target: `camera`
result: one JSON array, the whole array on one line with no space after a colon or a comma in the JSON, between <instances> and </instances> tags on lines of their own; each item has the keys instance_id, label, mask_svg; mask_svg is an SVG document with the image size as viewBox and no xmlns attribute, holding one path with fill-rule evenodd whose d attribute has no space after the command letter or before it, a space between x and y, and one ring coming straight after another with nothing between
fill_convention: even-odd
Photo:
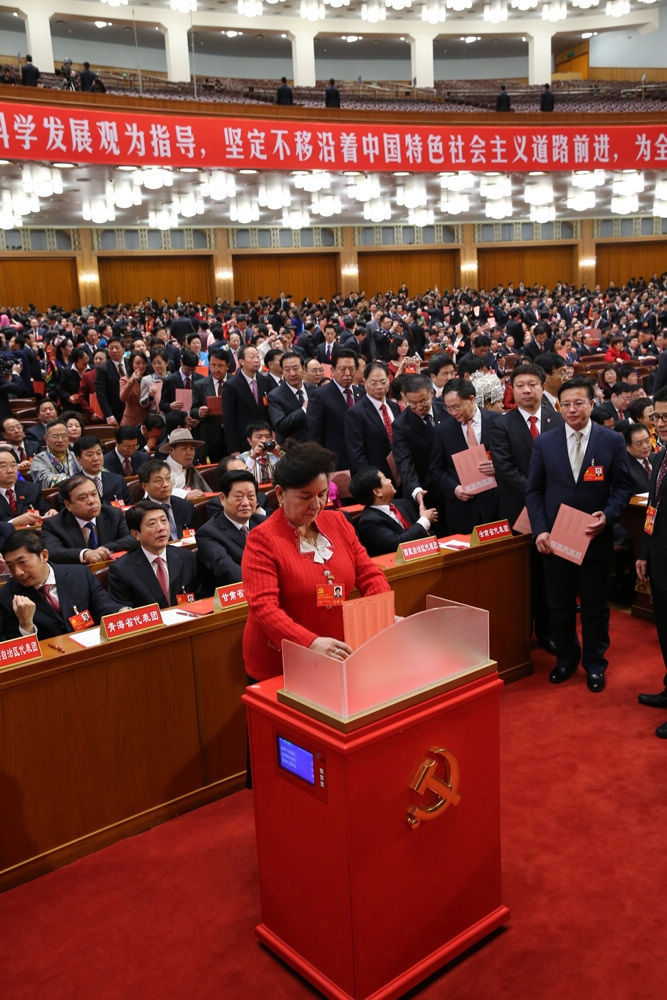
<instances>
[{"instance_id":1,"label":"camera","mask_svg":"<svg viewBox=\"0 0 667 1000\"><path fill-rule=\"evenodd\" d=\"M271 451L275 450L276 446L276 442L274 440L262 441L262 446L263 450L267 451Z\"/></svg>"}]
</instances>

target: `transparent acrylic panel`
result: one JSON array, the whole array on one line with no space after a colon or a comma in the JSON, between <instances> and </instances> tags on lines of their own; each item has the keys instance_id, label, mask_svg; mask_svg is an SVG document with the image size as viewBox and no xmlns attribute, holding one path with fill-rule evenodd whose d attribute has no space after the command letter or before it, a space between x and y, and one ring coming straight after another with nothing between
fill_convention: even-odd
<instances>
[{"instance_id":1,"label":"transparent acrylic panel","mask_svg":"<svg viewBox=\"0 0 667 1000\"><path fill-rule=\"evenodd\" d=\"M440 606L409 616L377 634L342 663L314 651L289 642L283 642L284 689L300 699L346 719L404 697L459 678L464 684L466 675L489 661L488 612L453 602L443 602Z\"/></svg>"}]
</instances>

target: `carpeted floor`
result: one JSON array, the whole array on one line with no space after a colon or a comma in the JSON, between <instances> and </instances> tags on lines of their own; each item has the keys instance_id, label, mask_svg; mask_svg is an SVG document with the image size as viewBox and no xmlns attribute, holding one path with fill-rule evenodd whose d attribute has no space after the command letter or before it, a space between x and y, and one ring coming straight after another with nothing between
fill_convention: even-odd
<instances>
[{"instance_id":1,"label":"carpeted floor","mask_svg":"<svg viewBox=\"0 0 667 1000\"><path fill-rule=\"evenodd\" d=\"M653 627L615 611L607 690L598 696L588 692L581 671L563 686L548 685L551 657L535 650L535 675L505 688L501 697L503 861L504 901L513 912L508 927L410 994L423 1000L490 1000L501 996L518 1000L662 1000L667 990L661 957L667 916L665 845L667 834L667 742L656 739L653 730L667 715L638 705L638 690L658 691L663 672ZM5 1000L167 1000L193 997L199 1000L299 1000L317 995L256 942L252 929L260 919L255 859L251 792L243 792L182 817L0 896L0 996Z\"/></svg>"}]
</instances>

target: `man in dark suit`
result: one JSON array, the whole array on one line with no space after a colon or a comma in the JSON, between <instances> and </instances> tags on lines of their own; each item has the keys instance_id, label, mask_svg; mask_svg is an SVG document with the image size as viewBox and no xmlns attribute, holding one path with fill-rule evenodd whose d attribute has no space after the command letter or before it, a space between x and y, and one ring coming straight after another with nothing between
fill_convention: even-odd
<instances>
[{"instance_id":1,"label":"man in dark suit","mask_svg":"<svg viewBox=\"0 0 667 1000\"><path fill-rule=\"evenodd\" d=\"M115 501L121 501L129 506L132 501L127 485L123 476L110 472L104 466L104 453L98 437L91 435L84 435L74 442L73 450L82 472L94 482L103 503L109 504Z\"/></svg>"},{"instance_id":2,"label":"man in dark suit","mask_svg":"<svg viewBox=\"0 0 667 1000\"><path fill-rule=\"evenodd\" d=\"M221 500L221 511L206 522L197 532L196 536L201 575L204 579L203 590L209 596L216 587L242 581L241 562L248 531L265 520L264 516L257 515L257 484L252 474L246 471L231 471L223 474L220 480Z\"/></svg>"},{"instance_id":3,"label":"man in dark suit","mask_svg":"<svg viewBox=\"0 0 667 1000\"><path fill-rule=\"evenodd\" d=\"M501 84L499 93L496 96L496 112L509 112L511 107L510 96L507 92L504 84Z\"/></svg>"},{"instance_id":4,"label":"man in dark suit","mask_svg":"<svg viewBox=\"0 0 667 1000\"><path fill-rule=\"evenodd\" d=\"M339 90L335 85L335 80L331 77L325 90L325 107L340 108L340 94Z\"/></svg>"},{"instance_id":5,"label":"man in dark suit","mask_svg":"<svg viewBox=\"0 0 667 1000\"><path fill-rule=\"evenodd\" d=\"M2 638L7 639L36 633L38 639L43 640L74 631L69 619L77 613L89 612L95 624L99 624L102 616L120 611L122 606L110 597L86 566L54 566L49 561L49 554L42 536L32 529L13 533L3 544L2 553L13 579L0 589L0 613L2 617Z\"/></svg>"},{"instance_id":6,"label":"man in dark suit","mask_svg":"<svg viewBox=\"0 0 667 1000\"><path fill-rule=\"evenodd\" d=\"M102 504L94 483L86 476L78 473L62 483L59 489L66 508L56 515L44 520L42 527L45 543L49 549L52 561L59 563L95 563L110 559L112 553L134 548L135 544L128 531L123 512L117 508Z\"/></svg>"},{"instance_id":7,"label":"man in dark suit","mask_svg":"<svg viewBox=\"0 0 667 1000\"><path fill-rule=\"evenodd\" d=\"M179 370L168 377L163 381L159 406L160 410L166 414L171 410L189 412L188 408L184 402L176 399L176 390L193 390L195 383L203 377L196 371L199 361L197 354L193 351L187 349L183 351Z\"/></svg>"},{"instance_id":8,"label":"man in dark suit","mask_svg":"<svg viewBox=\"0 0 667 1000\"><path fill-rule=\"evenodd\" d=\"M643 423L634 423L628 425L623 431L629 458L629 464L635 487L634 493L647 493L649 489L649 484L653 469L651 460L652 454L651 437L648 429Z\"/></svg>"},{"instance_id":9,"label":"man in dark suit","mask_svg":"<svg viewBox=\"0 0 667 1000\"><path fill-rule=\"evenodd\" d=\"M554 110L555 100L553 92L551 91L550 84L546 83L543 87L543 89L540 95L540 111L545 112L553 112Z\"/></svg>"},{"instance_id":10,"label":"man in dark suit","mask_svg":"<svg viewBox=\"0 0 667 1000\"><path fill-rule=\"evenodd\" d=\"M498 516L506 518L512 527L525 506L525 495L533 447L536 438L562 425L564 420L548 401L544 392L545 370L539 365L527 364L513 370L510 380L517 406L491 425L490 449L498 485ZM531 608L536 639L548 652L555 653L545 591L543 556L533 547L531 551Z\"/></svg>"},{"instance_id":11,"label":"man in dark suit","mask_svg":"<svg viewBox=\"0 0 667 1000\"><path fill-rule=\"evenodd\" d=\"M209 376L198 379L193 385L192 408L189 415L197 422L197 430L205 444L206 457L216 463L228 452L224 430L222 410L222 393L224 384L228 377L229 367L229 354L221 349L215 349L209 352ZM213 409L208 405L207 400L218 400L212 403Z\"/></svg>"},{"instance_id":12,"label":"man in dark suit","mask_svg":"<svg viewBox=\"0 0 667 1000\"><path fill-rule=\"evenodd\" d=\"M382 555L396 550L400 543L425 538L431 531L432 524L438 519L436 508L418 510L417 505L411 500L395 500L395 489L391 480L376 467L370 466L359 470L351 479L350 490L355 501L364 505L364 509L356 525L356 529L360 539L370 556Z\"/></svg>"},{"instance_id":13,"label":"man in dark suit","mask_svg":"<svg viewBox=\"0 0 667 1000\"><path fill-rule=\"evenodd\" d=\"M345 429L345 413L363 396L363 390L353 384L356 367L357 354L353 350L345 348L339 351L333 371L333 380L318 389L309 401L307 415L308 439L316 441L334 452L337 456L337 469L350 469L350 464Z\"/></svg>"},{"instance_id":14,"label":"man in dark suit","mask_svg":"<svg viewBox=\"0 0 667 1000\"><path fill-rule=\"evenodd\" d=\"M115 436L116 446L104 454L103 465L105 469L117 476L126 477L138 474L140 466L149 460L149 455L144 451L138 449L138 432L136 427L128 426L122 426L117 429Z\"/></svg>"},{"instance_id":15,"label":"man in dark suit","mask_svg":"<svg viewBox=\"0 0 667 1000\"><path fill-rule=\"evenodd\" d=\"M665 386L667 386L667 349L661 351L659 358L652 389L654 395Z\"/></svg>"},{"instance_id":16,"label":"man in dark suit","mask_svg":"<svg viewBox=\"0 0 667 1000\"><path fill-rule=\"evenodd\" d=\"M123 345L120 338L112 337L107 345L108 360L97 368L95 372L94 384L98 403L107 424L115 425L120 423L126 405L121 401L119 386L121 376L127 374L123 359Z\"/></svg>"},{"instance_id":17,"label":"man in dark suit","mask_svg":"<svg viewBox=\"0 0 667 1000\"><path fill-rule=\"evenodd\" d=\"M177 604L179 594L197 596L198 590L195 555L191 552L169 545L170 532L168 518L161 504L148 500L142 500L126 513L127 524L138 546L136 550L113 562L110 567L108 580L110 597L125 605L135 607L156 602L162 609Z\"/></svg>"},{"instance_id":18,"label":"man in dark suit","mask_svg":"<svg viewBox=\"0 0 667 1000\"><path fill-rule=\"evenodd\" d=\"M552 683L562 683L574 673L581 658L590 691L599 692L605 688L606 652L609 645L609 606L607 596L610 563L613 550L612 528L625 509L634 487L624 440L619 434L590 421L594 396L592 379L578 375L563 383L559 391L559 399L565 426L538 438L534 443L526 493L526 504L538 551L545 555L546 588L556 648L556 665L549 676ZM559 509L564 504L591 515L586 532L591 542L580 566L556 554L551 545L550 532ZM579 594L583 648L579 645L576 629L577 594Z\"/></svg>"},{"instance_id":19,"label":"man in dark suit","mask_svg":"<svg viewBox=\"0 0 667 1000\"><path fill-rule=\"evenodd\" d=\"M440 530L448 533L470 533L475 525L487 523L494 520L497 515L497 488L471 495L461 484L451 456L473 446L483 444L488 453L490 446L490 430L492 422L502 418L496 411L480 410L475 404L475 389L471 381L459 378L449 381L444 387L443 398L446 412L454 419L441 421L436 429L430 469L431 482L437 484L440 501L441 522ZM494 475L493 461L486 459L479 463L480 476Z\"/></svg>"},{"instance_id":20,"label":"man in dark suit","mask_svg":"<svg viewBox=\"0 0 667 1000\"><path fill-rule=\"evenodd\" d=\"M283 377L280 385L269 394L268 399L269 422L275 430L277 442L281 445L288 437L304 443L307 439L307 409L314 387L304 384L304 367L302 358L293 350L282 355L280 362Z\"/></svg>"},{"instance_id":21,"label":"man in dark suit","mask_svg":"<svg viewBox=\"0 0 667 1000\"><path fill-rule=\"evenodd\" d=\"M145 492L145 498L161 504L164 508L167 514L170 526L170 539L174 541L182 538L185 528L194 529L196 525L196 515L194 505L191 501L173 494L173 482L169 465L160 459L151 459L142 466L139 473L139 481Z\"/></svg>"},{"instance_id":22,"label":"man in dark suit","mask_svg":"<svg viewBox=\"0 0 667 1000\"><path fill-rule=\"evenodd\" d=\"M45 396L39 403L37 409L37 415L38 423L28 428L26 432L26 442L36 445L36 449L41 448L44 443L45 433L47 425L57 418L58 415L56 407L52 400Z\"/></svg>"},{"instance_id":23,"label":"man in dark suit","mask_svg":"<svg viewBox=\"0 0 667 1000\"><path fill-rule=\"evenodd\" d=\"M667 485L667 452L664 447L656 454L649 490L647 513L640 557L636 564L637 577L642 581L650 580L651 592L659 643L666 672L667 670L667 515L665 511L665 492ZM655 423L662 438L667 438L667 386L655 395ZM667 710L667 673L664 674L663 691L656 694L639 694L639 703ZM667 721L656 728L656 736L667 740Z\"/></svg>"},{"instance_id":24,"label":"man in dark suit","mask_svg":"<svg viewBox=\"0 0 667 1000\"><path fill-rule=\"evenodd\" d=\"M268 395L271 388L263 375L259 374L261 363L260 354L255 346L245 345L238 350L239 370L223 384L222 399L223 421L227 446L234 454L244 451L247 445L245 431L248 424L266 420L268 413Z\"/></svg>"},{"instance_id":25,"label":"man in dark suit","mask_svg":"<svg viewBox=\"0 0 667 1000\"><path fill-rule=\"evenodd\" d=\"M11 523L14 528L39 527L43 517L53 516L57 513L43 495L38 484L25 481L18 482L18 467L14 453L7 445L0 445L0 520Z\"/></svg>"},{"instance_id":26,"label":"man in dark suit","mask_svg":"<svg viewBox=\"0 0 667 1000\"><path fill-rule=\"evenodd\" d=\"M1 422L2 434L3 439L11 449L17 461L19 470L23 476L30 472L30 458L35 454L39 447L37 443L26 438L23 426L17 418L12 416L6 418Z\"/></svg>"},{"instance_id":27,"label":"man in dark suit","mask_svg":"<svg viewBox=\"0 0 667 1000\"><path fill-rule=\"evenodd\" d=\"M40 78L40 72L37 66L32 61L32 56L26 53L25 62L21 67L21 81L22 85L36 87Z\"/></svg>"},{"instance_id":28,"label":"man in dark suit","mask_svg":"<svg viewBox=\"0 0 667 1000\"><path fill-rule=\"evenodd\" d=\"M395 463L393 469L388 459L392 449L392 433L393 421L400 415L400 409L397 404L386 398L390 385L386 365L376 361L366 365L364 369L364 386L366 393L359 402L345 413L345 423L344 427L350 464L352 474L365 466L375 466L397 485L395 481L398 477Z\"/></svg>"},{"instance_id":29,"label":"man in dark suit","mask_svg":"<svg viewBox=\"0 0 667 1000\"><path fill-rule=\"evenodd\" d=\"M281 105L293 105L293 97L292 88L288 85L286 77L283 76L277 90L276 104Z\"/></svg>"},{"instance_id":30,"label":"man in dark suit","mask_svg":"<svg viewBox=\"0 0 667 1000\"><path fill-rule=\"evenodd\" d=\"M521 348L521 353L528 357L533 363L540 354L553 351L553 346L552 342L548 337L548 328L546 323L538 323L533 329L532 338Z\"/></svg>"},{"instance_id":31,"label":"man in dark suit","mask_svg":"<svg viewBox=\"0 0 667 1000\"><path fill-rule=\"evenodd\" d=\"M324 327L323 333L324 335L324 343L317 345L315 356L322 364L326 364L333 365L339 349L337 338L336 329L332 323L327 323Z\"/></svg>"},{"instance_id":32,"label":"man in dark suit","mask_svg":"<svg viewBox=\"0 0 667 1000\"><path fill-rule=\"evenodd\" d=\"M428 491L431 505L436 505L435 493L432 489L429 470L436 425L444 418L444 411L433 407L432 381L425 375L411 375L406 377L404 388L407 407L392 423L392 453L401 478L402 493L404 498L413 500L422 508Z\"/></svg>"}]
</instances>

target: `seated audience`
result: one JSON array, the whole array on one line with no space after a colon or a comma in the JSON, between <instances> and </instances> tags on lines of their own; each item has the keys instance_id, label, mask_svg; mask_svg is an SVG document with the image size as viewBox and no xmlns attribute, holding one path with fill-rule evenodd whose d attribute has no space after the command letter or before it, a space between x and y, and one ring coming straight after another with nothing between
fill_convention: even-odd
<instances>
[{"instance_id":1,"label":"seated audience","mask_svg":"<svg viewBox=\"0 0 667 1000\"><path fill-rule=\"evenodd\" d=\"M40 448L44 443L45 434L48 424L57 418L58 414L55 404L50 398L46 397L38 402L37 411L37 415L38 423L29 427L26 433L26 438Z\"/></svg>"},{"instance_id":2,"label":"seated audience","mask_svg":"<svg viewBox=\"0 0 667 1000\"><path fill-rule=\"evenodd\" d=\"M14 528L39 527L43 518L52 516L57 513L42 494L38 484L26 481L18 482L18 467L14 452L7 446L0 446L0 520L10 523Z\"/></svg>"},{"instance_id":3,"label":"seated audience","mask_svg":"<svg viewBox=\"0 0 667 1000\"><path fill-rule=\"evenodd\" d=\"M648 429L640 422L626 427L624 433L631 471L635 486L635 493L647 493L649 489L649 483L653 468L651 461L652 452L650 435Z\"/></svg>"},{"instance_id":4,"label":"seated audience","mask_svg":"<svg viewBox=\"0 0 667 1000\"><path fill-rule=\"evenodd\" d=\"M167 515L162 505L149 500L142 500L126 513L127 525L137 544L136 550L113 562L109 568L108 587L111 598L127 606L138 607L157 602L162 609L178 603L178 595L197 595L198 589L195 555L189 551L169 545L170 531Z\"/></svg>"},{"instance_id":5,"label":"seated audience","mask_svg":"<svg viewBox=\"0 0 667 1000\"><path fill-rule=\"evenodd\" d=\"M73 449L82 473L93 481L103 503L111 503L115 501L121 501L126 505L131 505L131 498L124 477L111 472L104 467L104 452L98 438L93 435L85 435L75 442Z\"/></svg>"},{"instance_id":6,"label":"seated audience","mask_svg":"<svg viewBox=\"0 0 667 1000\"><path fill-rule=\"evenodd\" d=\"M241 581L241 560L248 532L266 518L257 514L257 483L249 471L228 471L221 476L220 485L221 494L220 498L221 510L198 530L196 535L200 569L206 576L206 592L210 594L217 587Z\"/></svg>"},{"instance_id":7,"label":"seated audience","mask_svg":"<svg viewBox=\"0 0 667 1000\"><path fill-rule=\"evenodd\" d=\"M369 466L356 472L350 482L350 492L357 503L365 504L356 526L359 538L371 557L395 551L400 543L426 537L431 531L432 526L437 520L438 516L436 508L425 509L419 517L417 505L411 500L394 500L396 491L392 482L376 467Z\"/></svg>"},{"instance_id":8,"label":"seated audience","mask_svg":"<svg viewBox=\"0 0 667 1000\"><path fill-rule=\"evenodd\" d=\"M139 449L141 454L150 457L155 457L159 445L165 441L167 436L166 420L162 413L149 413L144 422L139 429Z\"/></svg>"},{"instance_id":9,"label":"seated audience","mask_svg":"<svg viewBox=\"0 0 667 1000\"><path fill-rule=\"evenodd\" d=\"M28 441L25 436L25 432L22 423L15 417L9 417L2 421L2 437L14 454L18 464L18 470L22 476L29 474L31 465L30 460L38 450L38 444L34 441Z\"/></svg>"},{"instance_id":10,"label":"seated audience","mask_svg":"<svg viewBox=\"0 0 667 1000\"><path fill-rule=\"evenodd\" d=\"M66 424L59 419L53 419L47 426L44 437L45 448L36 454L32 461L30 472L33 482L38 484L42 490L51 488L68 479L80 470L77 460L68 445L69 441Z\"/></svg>"},{"instance_id":11,"label":"seated audience","mask_svg":"<svg viewBox=\"0 0 667 1000\"><path fill-rule=\"evenodd\" d=\"M273 481L273 469L282 455L281 451L274 438L270 425L262 420L246 426L246 440L251 447L239 455L248 470L254 477L257 485Z\"/></svg>"},{"instance_id":12,"label":"seated audience","mask_svg":"<svg viewBox=\"0 0 667 1000\"><path fill-rule=\"evenodd\" d=\"M183 537L183 533L186 528L195 529L195 507L191 501L178 496L173 493L173 484L169 464L159 459L150 459L141 466L139 472L139 481L145 492L145 498L161 504L167 513L170 527L170 540L177 540Z\"/></svg>"},{"instance_id":13,"label":"seated audience","mask_svg":"<svg viewBox=\"0 0 667 1000\"><path fill-rule=\"evenodd\" d=\"M53 565L46 547L46 540L35 530L15 531L3 544L2 553L12 578L0 591L0 609L2 638L7 639L36 633L40 641L74 631L70 618L87 610L97 625L102 617L121 610L122 606L110 597L87 567Z\"/></svg>"},{"instance_id":14,"label":"seated audience","mask_svg":"<svg viewBox=\"0 0 667 1000\"><path fill-rule=\"evenodd\" d=\"M96 563L110 559L113 553L132 549L135 544L128 531L123 512L119 509L102 503L97 488L90 478L82 474L76 474L61 484L60 492L65 508L56 515L44 520L42 527L45 544L49 548L51 559L58 563Z\"/></svg>"}]
</instances>

